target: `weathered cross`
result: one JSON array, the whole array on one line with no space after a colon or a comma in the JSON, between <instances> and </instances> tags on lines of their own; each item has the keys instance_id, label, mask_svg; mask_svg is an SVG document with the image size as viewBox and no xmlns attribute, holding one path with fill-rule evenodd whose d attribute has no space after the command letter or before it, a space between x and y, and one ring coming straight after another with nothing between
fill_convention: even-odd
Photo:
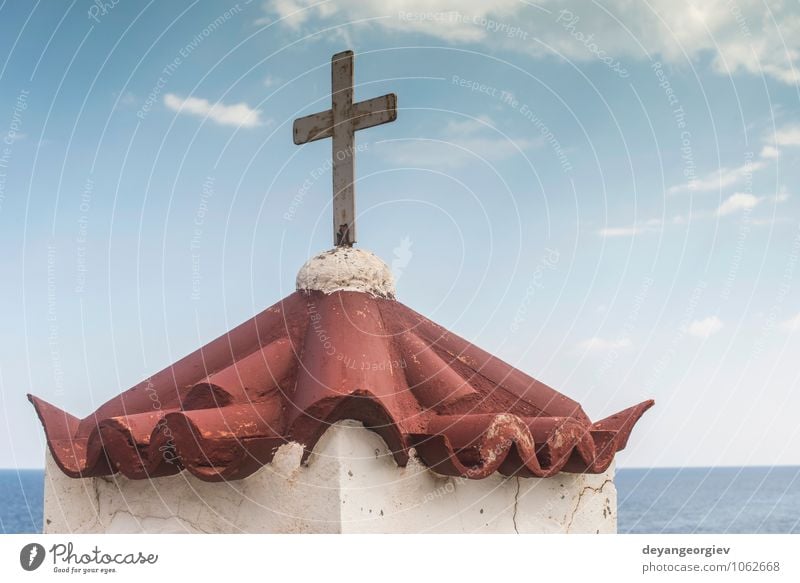
<instances>
[{"instance_id":1,"label":"weathered cross","mask_svg":"<svg viewBox=\"0 0 800 583\"><path fill-rule=\"evenodd\" d=\"M392 93L353 104L353 51L345 51L332 56L332 109L294 120L293 130L294 143L298 145L324 138L332 138L333 198L333 218L334 244L338 246L351 246L356 242L354 170L355 162L355 131L394 121L397 116L396 95Z\"/></svg>"}]
</instances>

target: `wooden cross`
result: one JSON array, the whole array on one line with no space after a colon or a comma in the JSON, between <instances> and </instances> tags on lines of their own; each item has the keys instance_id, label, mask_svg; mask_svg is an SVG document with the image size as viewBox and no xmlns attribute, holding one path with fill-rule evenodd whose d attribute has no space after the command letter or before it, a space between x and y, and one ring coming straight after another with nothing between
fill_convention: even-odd
<instances>
[{"instance_id":1,"label":"wooden cross","mask_svg":"<svg viewBox=\"0 0 800 583\"><path fill-rule=\"evenodd\" d=\"M332 138L333 214L334 245L339 246L352 246L356 240L355 211L355 131L395 121L397 116L396 95L392 93L353 104L354 52L349 50L333 55L332 60L332 108L325 111L294 120L293 133L294 143L298 145L326 138Z\"/></svg>"}]
</instances>

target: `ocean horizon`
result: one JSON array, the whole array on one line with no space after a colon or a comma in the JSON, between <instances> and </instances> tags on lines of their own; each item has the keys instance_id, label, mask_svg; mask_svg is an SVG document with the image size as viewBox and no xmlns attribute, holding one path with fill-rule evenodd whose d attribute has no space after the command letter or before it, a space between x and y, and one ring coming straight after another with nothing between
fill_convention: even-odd
<instances>
[{"instance_id":1,"label":"ocean horizon","mask_svg":"<svg viewBox=\"0 0 800 583\"><path fill-rule=\"evenodd\" d=\"M800 466L754 466L738 467L653 468L624 468L617 471L615 482L618 494L618 533L623 534L690 533L721 534L800 533ZM42 532L43 518L44 469L0 469L0 527L5 534Z\"/></svg>"}]
</instances>

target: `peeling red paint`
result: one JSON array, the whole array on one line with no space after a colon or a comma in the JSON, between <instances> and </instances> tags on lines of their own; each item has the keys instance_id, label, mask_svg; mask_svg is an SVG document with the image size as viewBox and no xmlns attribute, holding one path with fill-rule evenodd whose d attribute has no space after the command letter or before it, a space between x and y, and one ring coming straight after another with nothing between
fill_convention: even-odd
<instances>
[{"instance_id":1,"label":"peeling red paint","mask_svg":"<svg viewBox=\"0 0 800 583\"><path fill-rule=\"evenodd\" d=\"M304 444L306 458L329 425L343 419L356 419L385 439L399 465L406 465L413 447L422 461L440 474L480 479L494 472L525 477L553 475L559 471L601 473L610 465L615 453L623 448L636 421L654 402L649 400L593 424L579 404L437 325L398 302L358 292L339 291L329 295L319 292L296 292L206 346L104 404L82 421L34 396L28 395L44 426L50 451L61 469L72 478L120 473L135 479L175 474L185 469L207 482L245 478L270 461L281 444L293 441Z\"/></svg>"}]
</instances>

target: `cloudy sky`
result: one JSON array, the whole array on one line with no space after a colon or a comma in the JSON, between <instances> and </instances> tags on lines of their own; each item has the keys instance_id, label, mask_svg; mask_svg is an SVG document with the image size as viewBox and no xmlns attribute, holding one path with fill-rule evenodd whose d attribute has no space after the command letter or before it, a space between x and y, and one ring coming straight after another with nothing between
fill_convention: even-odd
<instances>
[{"instance_id":1,"label":"cloudy sky","mask_svg":"<svg viewBox=\"0 0 800 583\"><path fill-rule=\"evenodd\" d=\"M337 1L97 3L82 0L70 3L0 3L0 237L2 248L0 358L3 422L0 467L41 467L44 437L24 394L31 391L79 416L289 294L304 259L330 246L330 144L322 141L300 147L292 144L292 120L329 107L330 55L351 47L356 53L356 99L398 93L398 121L358 133L359 245L377 252L396 272L399 300L579 401L594 420L650 397L658 402L642 421L618 463L624 466L744 465L799 464L800 266L800 109L798 105L800 10L795 2L650 0L546 1Z\"/></svg>"}]
</instances>

